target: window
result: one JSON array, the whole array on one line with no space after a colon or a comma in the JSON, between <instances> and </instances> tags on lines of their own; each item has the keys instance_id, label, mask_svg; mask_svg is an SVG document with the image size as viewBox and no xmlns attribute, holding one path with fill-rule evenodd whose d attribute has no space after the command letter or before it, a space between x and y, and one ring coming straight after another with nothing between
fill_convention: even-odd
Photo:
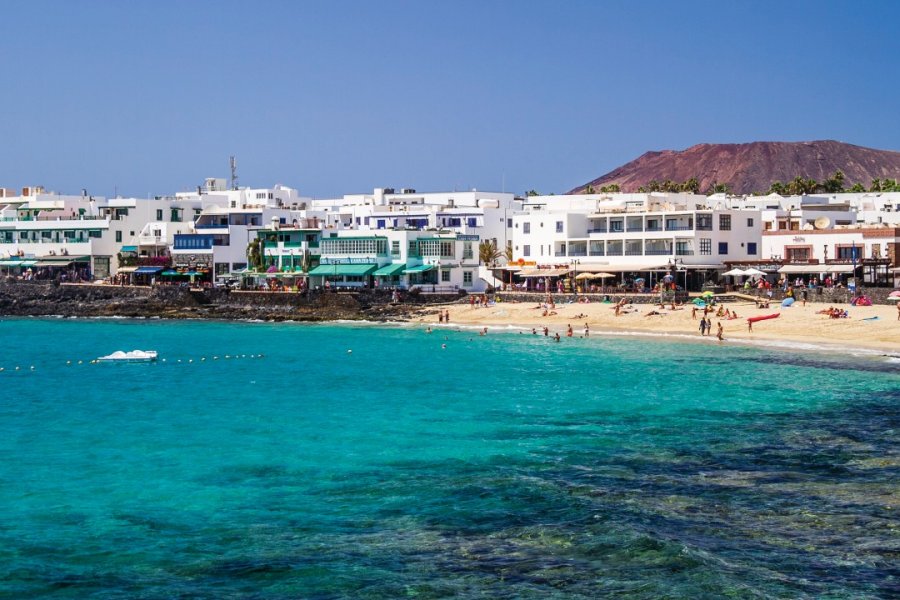
<instances>
[{"instance_id":1,"label":"window","mask_svg":"<svg viewBox=\"0 0 900 600\"><path fill-rule=\"evenodd\" d=\"M157 209L156 212L156 220L158 221L162 221L163 217L163 210L161 209Z\"/></svg>"},{"instance_id":2,"label":"window","mask_svg":"<svg viewBox=\"0 0 900 600\"><path fill-rule=\"evenodd\" d=\"M556 232L559 233L563 233L564 229L563 228L564 224L563 221L557 221L556 224Z\"/></svg>"},{"instance_id":3,"label":"window","mask_svg":"<svg viewBox=\"0 0 900 600\"><path fill-rule=\"evenodd\" d=\"M116 231L115 234L115 241L118 243L122 242L122 231Z\"/></svg>"},{"instance_id":4,"label":"window","mask_svg":"<svg viewBox=\"0 0 900 600\"><path fill-rule=\"evenodd\" d=\"M747 251L748 255L757 255L757 243L753 242L748 242L747 247Z\"/></svg>"},{"instance_id":5,"label":"window","mask_svg":"<svg viewBox=\"0 0 900 600\"><path fill-rule=\"evenodd\" d=\"M463 242L463 254L462 259L472 259L474 255L472 242Z\"/></svg>"},{"instance_id":6,"label":"window","mask_svg":"<svg viewBox=\"0 0 900 600\"><path fill-rule=\"evenodd\" d=\"M699 249L700 255L711 255L711 239L707 238L700 238L699 243Z\"/></svg>"},{"instance_id":7,"label":"window","mask_svg":"<svg viewBox=\"0 0 900 600\"><path fill-rule=\"evenodd\" d=\"M754 227L754 219L752 218L747 218L747 227L750 228Z\"/></svg>"},{"instance_id":8,"label":"window","mask_svg":"<svg viewBox=\"0 0 900 600\"><path fill-rule=\"evenodd\" d=\"M472 272L470 271L464 271L463 274L463 285L469 288L472 284Z\"/></svg>"},{"instance_id":9,"label":"window","mask_svg":"<svg viewBox=\"0 0 900 600\"><path fill-rule=\"evenodd\" d=\"M322 254L331 255L342 255L359 254L366 255L387 254L387 240L375 238L334 238L322 240Z\"/></svg>"},{"instance_id":10,"label":"window","mask_svg":"<svg viewBox=\"0 0 900 600\"><path fill-rule=\"evenodd\" d=\"M512 218L508 218L507 221L507 228L512 228L513 226L513 220Z\"/></svg>"},{"instance_id":11,"label":"window","mask_svg":"<svg viewBox=\"0 0 900 600\"><path fill-rule=\"evenodd\" d=\"M837 258L845 260L852 260L860 258L860 253L857 247L852 245L850 246L837 246Z\"/></svg>"},{"instance_id":12,"label":"window","mask_svg":"<svg viewBox=\"0 0 900 600\"><path fill-rule=\"evenodd\" d=\"M530 245L524 245L523 248L523 254L526 258L531 256L531 250Z\"/></svg>"},{"instance_id":13,"label":"window","mask_svg":"<svg viewBox=\"0 0 900 600\"><path fill-rule=\"evenodd\" d=\"M400 253L400 242L397 240L395 240L391 242L391 252L392 256L397 257L399 257Z\"/></svg>"},{"instance_id":14,"label":"window","mask_svg":"<svg viewBox=\"0 0 900 600\"><path fill-rule=\"evenodd\" d=\"M470 227L477 227L477 218L475 217L470 217L468 218L467 219L467 226Z\"/></svg>"},{"instance_id":15,"label":"window","mask_svg":"<svg viewBox=\"0 0 900 600\"><path fill-rule=\"evenodd\" d=\"M530 223L528 222L524 222L523 225L523 234L530 234Z\"/></svg>"},{"instance_id":16,"label":"window","mask_svg":"<svg viewBox=\"0 0 900 600\"><path fill-rule=\"evenodd\" d=\"M94 238L101 238L102 236L102 230L90 230L89 233L89 237Z\"/></svg>"},{"instance_id":17,"label":"window","mask_svg":"<svg viewBox=\"0 0 900 600\"><path fill-rule=\"evenodd\" d=\"M731 230L731 215L726 215L722 214L724 215L719 215L719 230L726 231Z\"/></svg>"},{"instance_id":18,"label":"window","mask_svg":"<svg viewBox=\"0 0 900 600\"><path fill-rule=\"evenodd\" d=\"M384 229L385 227L385 219L378 219L377 222L376 228L379 229Z\"/></svg>"},{"instance_id":19,"label":"window","mask_svg":"<svg viewBox=\"0 0 900 600\"><path fill-rule=\"evenodd\" d=\"M450 282L451 278L451 272L449 269L445 269L441 271L441 281L444 282Z\"/></svg>"},{"instance_id":20,"label":"window","mask_svg":"<svg viewBox=\"0 0 900 600\"><path fill-rule=\"evenodd\" d=\"M880 244L872 244L871 249L871 257L875 259L879 259L881 257Z\"/></svg>"},{"instance_id":21,"label":"window","mask_svg":"<svg viewBox=\"0 0 900 600\"><path fill-rule=\"evenodd\" d=\"M420 239L418 242L419 254L426 256L454 257L454 243L448 240L430 239Z\"/></svg>"},{"instance_id":22,"label":"window","mask_svg":"<svg viewBox=\"0 0 900 600\"><path fill-rule=\"evenodd\" d=\"M726 242L719 242L718 245L718 254L720 255L724 255L728 254L728 243Z\"/></svg>"}]
</instances>

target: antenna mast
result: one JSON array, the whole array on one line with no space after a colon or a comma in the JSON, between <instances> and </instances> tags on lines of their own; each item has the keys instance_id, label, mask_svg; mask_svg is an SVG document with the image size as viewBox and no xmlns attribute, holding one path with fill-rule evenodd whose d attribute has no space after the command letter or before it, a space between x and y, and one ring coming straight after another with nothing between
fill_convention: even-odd
<instances>
[{"instance_id":1,"label":"antenna mast","mask_svg":"<svg viewBox=\"0 0 900 600\"><path fill-rule=\"evenodd\" d=\"M233 190L237 190L237 180L238 180L236 168L236 160L235 156L230 156L230 165L231 175L230 188Z\"/></svg>"}]
</instances>

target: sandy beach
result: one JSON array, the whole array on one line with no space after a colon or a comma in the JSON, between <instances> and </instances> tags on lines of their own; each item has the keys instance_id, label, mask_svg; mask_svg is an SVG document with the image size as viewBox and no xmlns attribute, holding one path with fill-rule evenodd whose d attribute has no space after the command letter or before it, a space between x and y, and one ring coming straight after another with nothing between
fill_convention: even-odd
<instances>
[{"instance_id":1,"label":"sandy beach","mask_svg":"<svg viewBox=\"0 0 900 600\"><path fill-rule=\"evenodd\" d=\"M832 349L843 347L864 348L900 354L900 322L897 308L892 305L857 307L842 305L837 307L848 311L849 317L836 319L817 312L830 307L820 303L799 304L785 308L773 303L769 309L757 308L753 302L727 302L724 307L737 313L737 319L718 318L711 312L712 332L706 339L719 344L716 338L717 324L722 323L725 341L741 340L805 343ZM450 311L450 325L481 325L489 327L516 325L540 330L547 326L552 337L557 332L564 338L571 324L574 336L583 336L586 324L592 334L635 332L693 336L700 339L699 324L703 311L698 309L696 316L692 316L692 305L661 309L659 305L639 304L628 305L616 316L615 305L606 303L577 303L557 304L546 317L537 302L502 302L472 309L469 305L458 304L440 307ZM415 320L427 324L438 324L438 308L423 311ZM780 313L780 317L754 323L752 332L748 330L747 317Z\"/></svg>"}]
</instances>

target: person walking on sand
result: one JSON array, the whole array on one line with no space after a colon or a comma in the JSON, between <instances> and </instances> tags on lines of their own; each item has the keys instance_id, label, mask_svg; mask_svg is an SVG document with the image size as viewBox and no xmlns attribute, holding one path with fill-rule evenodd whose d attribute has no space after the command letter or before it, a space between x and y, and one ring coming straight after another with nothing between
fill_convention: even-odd
<instances>
[{"instance_id":1,"label":"person walking on sand","mask_svg":"<svg viewBox=\"0 0 900 600\"><path fill-rule=\"evenodd\" d=\"M706 329L706 322L705 318L701 318L699 325L699 329L701 336L705 335Z\"/></svg>"},{"instance_id":2,"label":"person walking on sand","mask_svg":"<svg viewBox=\"0 0 900 600\"><path fill-rule=\"evenodd\" d=\"M694 305L692 309L692 319L695 320L696 320L697 316L697 312L698 310L696 305Z\"/></svg>"},{"instance_id":3,"label":"person walking on sand","mask_svg":"<svg viewBox=\"0 0 900 600\"><path fill-rule=\"evenodd\" d=\"M720 321L716 323L718 324L717 332L717 337L719 341L723 341L723 336L724 330L723 326Z\"/></svg>"},{"instance_id":4,"label":"person walking on sand","mask_svg":"<svg viewBox=\"0 0 900 600\"><path fill-rule=\"evenodd\" d=\"M752 320L748 319L747 324L748 322L748 332L752 333Z\"/></svg>"}]
</instances>

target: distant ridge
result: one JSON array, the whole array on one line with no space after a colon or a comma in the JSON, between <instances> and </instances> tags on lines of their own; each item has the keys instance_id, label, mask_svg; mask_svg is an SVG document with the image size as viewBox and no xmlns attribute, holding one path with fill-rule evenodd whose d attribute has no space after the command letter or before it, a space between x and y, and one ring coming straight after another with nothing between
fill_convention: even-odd
<instances>
[{"instance_id":1,"label":"distant ridge","mask_svg":"<svg viewBox=\"0 0 900 600\"><path fill-rule=\"evenodd\" d=\"M826 180L839 170L844 174L844 184L848 188L859 182L867 188L873 179L900 179L900 152L873 149L831 140L804 142L757 142L738 144L699 144L682 151L665 150L649 152L588 183L571 190L571 194L584 193L590 187L599 192L601 187L618 184L622 192L636 192L641 187L647 188L651 181L663 182L669 180L680 183L696 177L701 193L709 190L716 184L726 184L730 193L747 194L758 192L766 192L774 181L788 182L798 176L819 181Z\"/></svg>"}]
</instances>

